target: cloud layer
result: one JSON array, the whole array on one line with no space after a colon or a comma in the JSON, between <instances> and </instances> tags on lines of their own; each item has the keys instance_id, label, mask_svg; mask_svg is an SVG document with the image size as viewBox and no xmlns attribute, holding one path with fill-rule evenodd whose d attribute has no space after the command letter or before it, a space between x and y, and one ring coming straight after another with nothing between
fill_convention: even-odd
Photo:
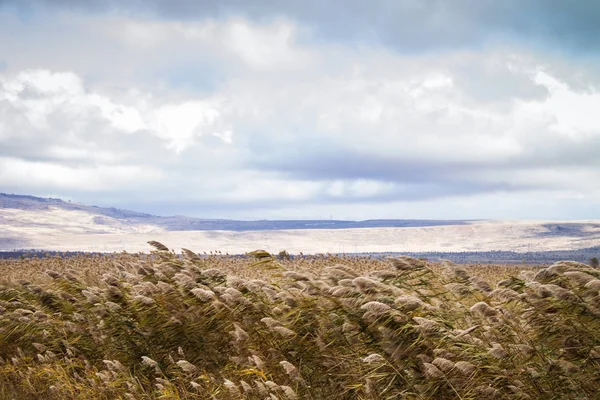
<instances>
[{"instance_id":1,"label":"cloud layer","mask_svg":"<svg viewBox=\"0 0 600 400\"><path fill-rule=\"evenodd\" d=\"M490 5L485 2L425 2L381 2L366 8L365 3L289 3L281 9L266 1L247 6L234 2L100 2L20 2L0 1L0 138L0 191L59 196L102 205L112 205L157 213L238 218L444 218L596 218L600 200L600 123L595 114L600 108L600 80L596 48L600 34L589 15L600 15L595 2L576 2L567 10L560 3L506 2ZM529 9L537 18L524 20L523 13Z\"/></svg>"}]
</instances>

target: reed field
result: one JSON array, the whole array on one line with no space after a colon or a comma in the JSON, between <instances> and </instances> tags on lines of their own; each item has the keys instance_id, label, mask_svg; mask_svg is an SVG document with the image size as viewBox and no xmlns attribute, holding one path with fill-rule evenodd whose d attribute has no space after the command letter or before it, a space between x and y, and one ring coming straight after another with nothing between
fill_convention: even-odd
<instances>
[{"instance_id":1,"label":"reed field","mask_svg":"<svg viewBox=\"0 0 600 400\"><path fill-rule=\"evenodd\" d=\"M200 255L184 248L180 255L153 241L151 254L118 254L0 260L0 399L479 399L597 399L600 388L600 271L584 264L566 261L549 266L459 265L403 257L383 259L322 255L290 258L256 251L243 258L218 254Z\"/></svg>"}]
</instances>

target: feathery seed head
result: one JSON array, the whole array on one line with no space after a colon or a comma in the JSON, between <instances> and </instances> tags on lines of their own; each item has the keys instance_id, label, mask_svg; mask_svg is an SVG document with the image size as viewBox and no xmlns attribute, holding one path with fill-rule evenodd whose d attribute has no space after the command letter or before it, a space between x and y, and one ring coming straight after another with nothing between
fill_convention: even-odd
<instances>
[{"instance_id":1,"label":"feathery seed head","mask_svg":"<svg viewBox=\"0 0 600 400\"><path fill-rule=\"evenodd\" d=\"M468 376L472 375L476 370L476 366L466 361L459 361L455 363L456 370L457 369L463 375Z\"/></svg>"},{"instance_id":2,"label":"feathery seed head","mask_svg":"<svg viewBox=\"0 0 600 400\"><path fill-rule=\"evenodd\" d=\"M439 368L442 371L447 373L453 370L455 366L455 363L445 358L440 357L436 357L432 362L432 364Z\"/></svg>"},{"instance_id":3,"label":"feathery seed head","mask_svg":"<svg viewBox=\"0 0 600 400\"><path fill-rule=\"evenodd\" d=\"M423 269L427 267L427 262L423 260L407 256L402 256L398 257L394 257L388 258L392 265L396 270L403 271L410 271Z\"/></svg>"},{"instance_id":4,"label":"feathery seed head","mask_svg":"<svg viewBox=\"0 0 600 400\"><path fill-rule=\"evenodd\" d=\"M360 309L368 312L376 316L379 316L384 315L388 313L392 310L392 308L386 304L376 301L371 301L364 304L360 307Z\"/></svg>"},{"instance_id":5,"label":"feathery seed head","mask_svg":"<svg viewBox=\"0 0 600 400\"><path fill-rule=\"evenodd\" d=\"M498 311L487 304L487 303L483 302L479 302L469 308L471 309L469 309L471 313L478 314L484 317L492 317L496 315L497 315Z\"/></svg>"},{"instance_id":6,"label":"feathery seed head","mask_svg":"<svg viewBox=\"0 0 600 400\"><path fill-rule=\"evenodd\" d=\"M197 367L185 360L180 360L176 363L184 372L193 373L197 371Z\"/></svg>"},{"instance_id":7,"label":"feathery seed head","mask_svg":"<svg viewBox=\"0 0 600 400\"><path fill-rule=\"evenodd\" d=\"M158 363L149 357L145 356L143 356L141 357L142 361L142 364L146 366L154 368L158 367Z\"/></svg>"},{"instance_id":8,"label":"feathery seed head","mask_svg":"<svg viewBox=\"0 0 600 400\"><path fill-rule=\"evenodd\" d=\"M504 349L502 345L498 343L492 343L492 348L487 352L494 357L500 359L508 357L508 352Z\"/></svg>"},{"instance_id":9,"label":"feathery seed head","mask_svg":"<svg viewBox=\"0 0 600 400\"><path fill-rule=\"evenodd\" d=\"M425 375L426 378L433 379L440 379L445 377L444 373L434 365L430 363L424 362L423 365L423 371Z\"/></svg>"},{"instance_id":10,"label":"feathery seed head","mask_svg":"<svg viewBox=\"0 0 600 400\"><path fill-rule=\"evenodd\" d=\"M386 361L385 358L380 355L376 353L372 353L362 359L363 362L367 364L383 363Z\"/></svg>"},{"instance_id":11,"label":"feathery seed head","mask_svg":"<svg viewBox=\"0 0 600 400\"><path fill-rule=\"evenodd\" d=\"M208 302L214 300L216 297L214 292L213 291L199 288L195 288L190 291L195 297L204 302Z\"/></svg>"},{"instance_id":12,"label":"feathery seed head","mask_svg":"<svg viewBox=\"0 0 600 400\"><path fill-rule=\"evenodd\" d=\"M273 328L272 329L272 330L280 335L285 338L291 338L297 335L296 334L293 330L292 330L282 326L277 326Z\"/></svg>"}]
</instances>

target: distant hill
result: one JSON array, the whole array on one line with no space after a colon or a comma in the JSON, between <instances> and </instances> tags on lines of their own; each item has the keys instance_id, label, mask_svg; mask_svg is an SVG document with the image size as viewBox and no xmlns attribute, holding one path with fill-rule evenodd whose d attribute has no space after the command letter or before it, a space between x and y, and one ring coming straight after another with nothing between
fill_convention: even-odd
<instances>
[{"instance_id":1,"label":"distant hill","mask_svg":"<svg viewBox=\"0 0 600 400\"><path fill-rule=\"evenodd\" d=\"M67 202L61 199L55 198L44 198L27 195L21 195L0 193L0 209L5 208L24 210L47 210L51 207L57 207L66 210L71 210L84 211L100 215L108 216L114 218L144 218L153 217L152 215L131 211L112 208L107 208L85 205L78 203Z\"/></svg>"},{"instance_id":2,"label":"distant hill","mask_svg":"<svg viewBox=\"0 0 600 400\"><path fill-rule=\"evenodd\" d=\"M277 252L284 249L294 254L328 253L431 253L433 257L476 260L478 256L473 253L510 252L501 257L505 260L522 260L521 254L592 249L577 253L579 258L595 253L600 243L600 221L554 221L434 220L400 219L353 221L331 220L270 220L248 221L194 218L183 216L159 216L114 208L98 207L51 198L43 198L25 195L0 194L0 251L25 250L86 251L98 252L127 251L134 252L150 250L147 241L158 240L170 246L184 247L199 251L217 250L237 254L260 249ZM487 259L499 255L482 254ZM450 257L449 254L468 252ZM541 260L537 255L529 259Z\"/></svg>"},{"instance_id":3,"label":"distant hill","mask_svg":"<svg viewBox=\"0 0 600 400\"><path fill-rule=\"evenodd\" d=\"M214 231L219 230L240 232L249 231L300 229L333 229L376 228L422 227L431 226L458 225L464 224L468 221L446 220L381 219L360 221L332 220L266 220L248 221L221 219L209 219L180 216L159 216L114 208L106 208L69 202L54 198L43 198L26 195L19 195L0 193L0 218L3 209L11 209L36 212L54 210L76 211L83 212L96 217L92 219L99 227L103 226L128 225L132 227L139 226L152 226L169 231Z\"/></svg>"}]
</instances>

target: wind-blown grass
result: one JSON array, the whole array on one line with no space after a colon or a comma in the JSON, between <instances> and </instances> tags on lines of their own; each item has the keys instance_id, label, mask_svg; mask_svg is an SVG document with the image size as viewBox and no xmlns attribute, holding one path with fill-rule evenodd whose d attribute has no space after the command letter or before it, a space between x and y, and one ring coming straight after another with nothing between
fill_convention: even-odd
<instances>
[{"instance_id":1,"label":"wind-blown grass","mask_svg":"<svg viewBox=\"0 0 600 400\"><path fill-rule=\"evenodd\" d=\"M406 257L387 260L325 256L278 261L265 252L257 252L251 260L222 256L201 257L185 249L182 258L156 244L152 255L127 255L5 261L0 266L8 272L0 290L0 398L47 399L451 399L521 398L526 399L594 399L600 386L600 271L579 263L562 262L546 268L462 267L448 263L434 264ZM29 280L17 281L18 272Z\"/></svg>"}]
</instances>

